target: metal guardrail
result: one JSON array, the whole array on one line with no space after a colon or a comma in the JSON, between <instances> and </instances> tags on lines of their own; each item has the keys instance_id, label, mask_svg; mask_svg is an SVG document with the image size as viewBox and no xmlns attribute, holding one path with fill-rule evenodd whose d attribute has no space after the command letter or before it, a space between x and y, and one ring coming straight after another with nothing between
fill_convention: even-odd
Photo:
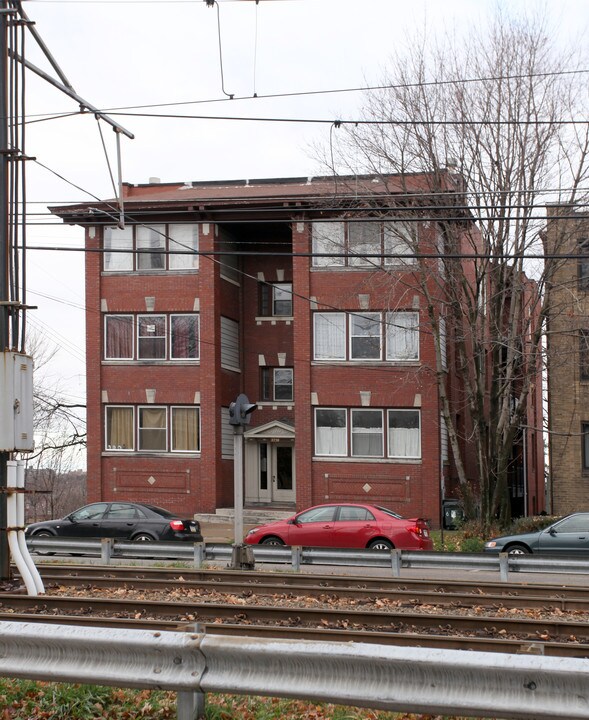
<instances>
[{"instance_id":1,"label":"metal guardrail","mask_svg":"<svg viewBox=\"0 0 589 720\"><path fill-rule=\"evenodd\" d=\"M588 719L589 660L579 659L386 646L372 644L274 640L214 635L25 623L1 622L0 627L0 676L34 680L172 690L178 693L177 720L194 720L204 716L204 693L220 693L289 698L405 712L545 720Z\"/></svg>"},{"instance_id":2,"label":"metal guardrail","mask_svg":"<svg viewBox=\"0 0 589 720\"><path fill-rule=\"evenodd\" d=\"M589 559L561 556L523 555L512 556L504 554L427 552L393 550L387 551L255 545L251 547L256 563L289 564L293 570L299 571L302 565L319 565L382 568L390 568L393 577L400 577L404 568L489 571L498 572L501 581L508 582L512 573L556 573L589 574ZM32 552L43 554L63 554L99 556L105 565L116 559L184 560L199 568L207 562L231 562L233 545L178 542L170 543L157 542L143 543L125 542L111 539L41 538L27 538L27 545Z\"/></svg>"}]
</instances>

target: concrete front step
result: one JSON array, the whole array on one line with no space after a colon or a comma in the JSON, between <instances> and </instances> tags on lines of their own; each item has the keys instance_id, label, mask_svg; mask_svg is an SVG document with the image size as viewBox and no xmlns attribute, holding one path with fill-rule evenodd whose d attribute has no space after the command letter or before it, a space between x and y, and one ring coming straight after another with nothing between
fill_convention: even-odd
<instances>
[{"instance_id":1,"label":"concrete front step","mask_svg":"<svg viewBox=\"0 0 589 720\"><path fill-rule=\"evenodd\" d=\"M256 508L245 508L243 511L243 523L246 525L264 524L276 520L291 517L296 511L294 507L290 509ZM206 514L204 513L195 514L195 519L202 523L234 523L234 508L218 508L215 513Z\"/></svg>"}]
</instances>

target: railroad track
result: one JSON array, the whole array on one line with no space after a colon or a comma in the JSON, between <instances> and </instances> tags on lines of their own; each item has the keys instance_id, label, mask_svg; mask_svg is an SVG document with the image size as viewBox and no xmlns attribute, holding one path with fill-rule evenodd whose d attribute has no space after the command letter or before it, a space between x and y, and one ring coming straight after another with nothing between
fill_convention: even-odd
<instances>
[{"instance_id":1,"label":"railroad track","mask_svg":"<svg viewBox=\"0 0 589 720\"><path fill-rule=\"evenodd\" d=\"M577 587L570 588L548 585L515 585L503 586L492 583L477 584L475 589L471 583L456 581L405 580L364 578L358 579L341 576L330 576L320 579L315 576L233 572L165 570L145 568L96 569L83 566L72 568L54 566L41 572L46 585L56 584L61 586L107 588L123 585L127 588L149 591L167 590L172 582L185 589L241 594L246 590L261 594L274 595L287 591L292 594L316 598L324 597L332 593L335 598L351 598L361 600L373 596L415 605L431 604L459 608L477 606L493 608L558 610L564 612L589 611L589 588Z\"/></svg>"}]
</instances>

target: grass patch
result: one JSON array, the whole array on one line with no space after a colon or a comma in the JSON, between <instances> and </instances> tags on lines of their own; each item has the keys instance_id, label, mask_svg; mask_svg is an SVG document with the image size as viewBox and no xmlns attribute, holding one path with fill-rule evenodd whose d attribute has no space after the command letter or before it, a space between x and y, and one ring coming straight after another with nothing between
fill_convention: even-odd
<instances>
[{"instance_id":1,"label":"grass patch","mask_svg":"<svg viewBox=\"0 0 589 720\"><path fill-rule=\"evenodd\" d=\"M145 691L82 685L71 685L0 678L0 720L171 720L176 718L176 693L162 691ZM447 716L389 712L283 699L209 694L206 699L206 720L469 720L461 716Z\"/></svg>"}]
</instances>

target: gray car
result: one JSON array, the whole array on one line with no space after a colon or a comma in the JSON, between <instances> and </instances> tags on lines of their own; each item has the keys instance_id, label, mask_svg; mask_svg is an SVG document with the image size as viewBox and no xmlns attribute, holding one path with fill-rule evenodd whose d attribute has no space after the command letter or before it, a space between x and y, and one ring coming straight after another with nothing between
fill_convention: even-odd
<instances>
[{"instance_id":1,"label":"gray car","mask_svg":"<svg viewBox=\"0 0 589 720\"><path fill-rule=\"evenodd\" d=\"M560 519L544 529L532 532L503 536L492 539L485 544L483 551L493 553L526 554L552 554L585 555L589 554L589 512L577 512Z\"/></svg>"}]
</instances>

